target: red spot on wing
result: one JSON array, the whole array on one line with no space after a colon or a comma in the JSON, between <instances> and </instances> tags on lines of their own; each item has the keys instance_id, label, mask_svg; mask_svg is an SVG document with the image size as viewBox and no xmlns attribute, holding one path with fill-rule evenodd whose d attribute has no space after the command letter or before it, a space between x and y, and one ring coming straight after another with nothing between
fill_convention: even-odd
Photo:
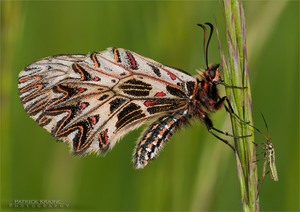
<instances>
[{"instance_id":1,"label":"red spot on wing","mask_svg":"<svg viewBox=\"0 0 300 212\"><path fill-rule=\"evenodd\" d=\"M94 76L93 81L99 81L101 79L99 77L95 77Z\"/></svg>"},{"instance_id":2,"label":"red spot on wing","mask_svg":"<svg viewBox=\"0 0 300 212\"><path fill-rule=\"evenodd\" d=\"M168 74L172 80L176 80L177 77L173 74L170 72L168 72Z\"/></svg>"},{"instance_id":3,"label":"red spot on wing","mask_svg":"<svg viewBox=\"0 0 300 212\"><path fill-rule=\"evenodd\" d=\"M87 89L80 87L77 89L78 94L79 93L81 93L85 91Z\"/></svg>"},{"instance_id":4,"label":"red spot on wing","mask_svg":"<svg viewBox=\"0 0 300 212\"><path fill-rule=\"evenodd\" d=\"M162 97L167 95L163 92L157 92L155 95L155 97Z\"/></svg>"},{"instance_id":5,"label":"red spot on wing","mask_svg":"<svg viewBox=\"0 0 300 212\"><path fill-rule=\"evenodd\" d=\"M93 116L94 117L90 117L91 122L94 126L97 122L97 117Z\"/></svg>"},{"instance_id":6,"label":"red spot on wing","mask_svg":"<svg viewBox=\"0 0 300 212\"><path fill-rule=\"evenodd\" d=\"M88 103L84 103L86 102L80 104L80 108L83 109L87 107L88 105Z\"/></svg>"},{"instance_id":7,"label":"red spot on wing","mask_svg":"<svg viewBox=\"0 0 300 212\"><path fill-rule=\"evenodd\" d=\"M145 101L144 104L147 108L148 107L156 104L157 101L156 100L153 100L149 101Z\"/></svg>"},{"instance_id":8,"label":"red spot on wing","mask_svg":"<svg viewBox=\"0 0 300 212\"><path fill-rule=\"evenodd\" d=\"M104 144L107 144L108 142L108 137L107 132L108 134L108 129L107 129L103 131L102 132L102 136Z\"/></svg>"},{"instance_id":9,"label":"red spot on wing","mask_svg":"<svg viewBox=\"0 0 300 212\"><path fill-rule=\"evenodd\" d=\"M132 69L137 69L137 64L133 55L128 51L126 51L127 57L128 57L130 61L130 65Z\"/></svg>"}]
</instances>

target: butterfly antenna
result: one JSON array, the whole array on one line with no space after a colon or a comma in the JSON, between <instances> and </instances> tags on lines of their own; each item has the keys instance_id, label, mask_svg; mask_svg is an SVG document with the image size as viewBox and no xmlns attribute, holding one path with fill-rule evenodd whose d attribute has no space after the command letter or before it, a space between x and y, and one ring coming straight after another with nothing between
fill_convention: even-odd
<instances>
[{"instance_id":1,"label":"butterfly antenna","mask_svg":"<svg viewBox=\"0 0 300 212\"><path fill-rule=\"evenodd\" d=\"M206 52L205 50L206 56L205 54L206 64L208 68L208 52L210 41L214 30L214 26L210 23L208 22L204 23L210 27L210 34L208 38L208 40L206 46Z\"/></svg>"},{"instance_id":2,"label":"butterfly antenna","mask_svg":"<svg viewBox=\"0 0 300 212\"><path fill-rule=\"evenodd\" d=\"M203 45L203 49L205 57L206 67L207 65L207 71L209 69L208 66L207 54L206 41L206 36L207 28L202 24L196 24L199 26L203 29L204 33Z\"/></svg>"}]
</instances>

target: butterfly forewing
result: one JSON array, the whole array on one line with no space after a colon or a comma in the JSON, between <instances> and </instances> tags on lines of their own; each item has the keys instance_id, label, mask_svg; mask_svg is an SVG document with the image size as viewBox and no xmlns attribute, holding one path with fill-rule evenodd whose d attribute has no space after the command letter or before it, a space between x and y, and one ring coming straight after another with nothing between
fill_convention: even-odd
<instances>
[{"instance_id":1,"label":"butterfly forewing","mask_svg":"<svg viewBox=\"0 0 300 212\"><path fill-rule=\"evenodd\" d=\"M106 51L84 55L60 55L45 58L26 67L19 75L19 86L20 96L25 109L34 120L56 137L70 144L75 153L104 152L113 147L116 142L126 133L136 128L149 119L168 113L187 110L189 98L194 94L196 87L196 79L183 71L166 66L132 52L124 49L111 48Z\"/></svg>"}]
</instances>

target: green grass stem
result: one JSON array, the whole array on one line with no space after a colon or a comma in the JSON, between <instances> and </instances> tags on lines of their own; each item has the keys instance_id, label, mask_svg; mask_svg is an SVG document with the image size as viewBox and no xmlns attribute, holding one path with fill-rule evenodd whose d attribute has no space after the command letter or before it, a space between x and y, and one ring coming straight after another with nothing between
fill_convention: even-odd
<instances>
[{"instance_id":1,"label":"green grass stem","mask_svg":"<svg viewBox=\"0 0 300 212\"><path fill-rule=\"evenodd\" d=\"M243 87L244 89L226 87L226 94L230 99L231 105L235 113L243 120L253 123L252 116L252 108L251 91L250 87L247 57L246 38L246 30L244 13L241 0L223 0L224 4L228 53L227 57L221 52L221 62L224 69L224 80L226 84ZM236 156L237 164L238 176L240 184L242 202L244 211L259 211L259 201L257 197L257 165L252 161L256 161L256 153L254 143L253 145L254 137L253 131L248 125L243 123L233 115L231 115L232 130L235 136L252 136L235 139Z\"/></svg>"}]
</instances>

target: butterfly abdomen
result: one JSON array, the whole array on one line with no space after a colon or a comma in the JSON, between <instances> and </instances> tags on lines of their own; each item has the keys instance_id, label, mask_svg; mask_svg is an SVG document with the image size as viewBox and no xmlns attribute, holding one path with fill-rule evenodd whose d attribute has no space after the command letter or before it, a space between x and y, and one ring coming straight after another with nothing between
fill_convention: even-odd
<instances>
[{"instance_id":1,"label":"butterfly abdomen","mask_svg":"<svg viewBox=\"0 0 300 212\"><path fill-rule=\"evenodd\" d=\"M159 152L163 147L168 140L171 135L180 127L188 121L188 113L185 109L185 111L180 111L173 113L168 114L161 117L150 126L142 135L139 143L138 143L134 153L133 160L134 166L137 168L142 168L147 165L148 161L152 160L158 156Z\"/></svg>"}]
</instances>

